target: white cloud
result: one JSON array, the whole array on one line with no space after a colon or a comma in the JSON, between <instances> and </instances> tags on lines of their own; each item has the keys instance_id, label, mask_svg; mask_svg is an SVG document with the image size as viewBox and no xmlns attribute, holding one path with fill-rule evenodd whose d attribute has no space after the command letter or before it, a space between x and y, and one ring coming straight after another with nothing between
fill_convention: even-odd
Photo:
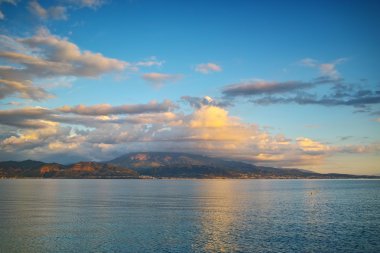
<instances>
[{"instance_id":1,"label":"white cloud","mask_svg":"<svg viewBox=\"0 0 380 253\"><path fill-rule=\"evenodd\" d=\"M62 6L52 6L48 8L45 8L39 4L39 2L35 0L36 1L33 1L29 2L29 9L32 13L40 18L45 19L65 20L67 19L66 7Z\"/></svg>"},{"instance_id":2,"label":"white cloud","mask_svg":"<svg viewBox=\"0 0 380 253\"><path fill-rule=\"evenodd\" d=\"M331 62L327 63L321 63L318 61L314 59L310 58L305 58L300 61L300 64L304 66L315 68L319 69L320 73L320 75L324 77L328 77L332 79L336 79L340 78L340 74L336 68L337 66L338 65L347 61L347 58L340 58Z\"/></svg>"},{"instance_id":3,"label":"white cloud","mask_svg":"<svg viewBox=\"0 0 380 253\"><path fill-rule=\"evenodd\" d=\"M165 61L161 61L157 60L157 58L153 56L145 60L141 61L138 62L134 64L135 66L140 67L151 67L155 66L160 67L165 63Z\"/></svg>"},{"instance_id":4,"label":"white cloud","mask_svg":"<svg viewBox=\"0 0 380 253\"><path fill-rule=\"evenodd\" d=\"M328 152L331 149L328 146L316 141L312 140L308 138L302 137L300 137L296 139L298 145L302 151L315 154Z\"/></svg>"},{"instance_id":5,"label":"white cloud","mask_svg":"<svg viewBox=\"0 0 380 253\"><path fill-rule=\"evenodd\" d=\"M218 65L214 63L208 62L210 63L205 63L199 64L195 67L195 71L203 74L207 74L213 72L218 72L222 71L222 68Z\"/></svg>"},{"instance_id":6,"label":"white cloud","mask_svg":"<svg viewBox=\"0 0 380 253\"><path fill-rule=\"evenodd\" d=\"M54 96L42 88L33 86L33 85L30 81L26 80L24 82L14 81L10 80L0 79L0 99L16 94L21 98L36 100L41 100L54 97ZM0 68L0 73L5 70L1 68Z\"/></svg>"},{"instance_id":7,"label":"white cloud","mask_svg":"<svg viewBox=\"0 0 380 253\"><path fill-rule=\"evenodd\" d=\"M0 74L1 78L0 85L0 99L8 96L12 96L16 95L23 98L38 100L51 97L50 93L35 84L45 80L50 82L55 78L62 80L69 80L75 77L98 77L104 74L122 71L131 67L131 63L111 58L106 57L101 54L82 50L75 44L64 38L60 38L50 34L48 30L44 29L40 29L37 35L27 38L12 38L8 36L2 36L6 40L0 41L0 48L3 49L0 53L0 58L8 64L5 66L0 66Z\"/></svg>"},{"instance_id":8,"label":"white cloud","mask_svg":"<svg viewBox=\"0 0 380 253\"><path fill-rule=\"evenodd\" d=\"M142 77L144 80L149 82L155 85L156 86L161 86L164 84L172 82L175 82L181 79L182 77L182 75L178 74L168 74L152 72L153 73L147 73L142 75Z\"/></svg>"},{"instance_id":9,"label":"white cloud","mask_svg":"<svg viewBox=\"0 0 380 253\"><path fill-rule=\"evenodd\" d=\"M78 46L66 39L62 39L49 34L47 35L41 33L31 38L19 39L19 42L42 54L45 58L38 58L34 61L25 62L19 61L27 65L31 65L34 69L38 70L38 74L44 73L45 70L46 75L86 76L95 77L108 72L117 71L121 71L130 65L129 63L115 59L105 57L99 53L93 53L89 51L81 51ZM15 57L15 61L18 58L24 59L30 56L24 56L20 55L19 57ZM39 68L42 64L43 69Z\"/></svg>"},{"instance_id":10,"label":"white cloud","mask_svg":"<svg viewBox=\"0 0 380 253\"><path fill-rule=\"evenodd\" d=\"M29 2L28 8L31 13L44 20L50 19L57 20L67 20L68 16L67 12L74 9L87 8L96 9L106 3L102 0L73 0L59 1L60 5L52 5L48 7L42 6L37 0L33 0ZM14 2L9 0L8 0L8 2Z\"/></svg>"},{"instance_id":11,"label":"white cloud","mask_svg":"<svg viewBox=\"0 0 380 253\"><path fill-rule=\"evenodd\" d=\"M101 0L69 0L72 4L83 8L84 7L95 9L103 5L107 1Z\"/></svg>"}]
</instances>

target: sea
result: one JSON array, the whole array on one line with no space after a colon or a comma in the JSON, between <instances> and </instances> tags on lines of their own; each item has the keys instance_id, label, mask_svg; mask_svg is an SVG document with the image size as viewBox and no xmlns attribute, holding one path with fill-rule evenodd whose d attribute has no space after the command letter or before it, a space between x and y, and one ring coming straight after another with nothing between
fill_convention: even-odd
<instances>
[{"instance_id":1,"label":"sea","mask_svg":"<svg viewBox=\"0 0 380 253\"><path fill-rule=\"evenodd\" d=\"M0 183L0 252L201 252L374 252L380 252L380 180L278 180L201 179L196 180L170 179L125 180L95 179L2 179Z\"/></svg>"}]
</instances>

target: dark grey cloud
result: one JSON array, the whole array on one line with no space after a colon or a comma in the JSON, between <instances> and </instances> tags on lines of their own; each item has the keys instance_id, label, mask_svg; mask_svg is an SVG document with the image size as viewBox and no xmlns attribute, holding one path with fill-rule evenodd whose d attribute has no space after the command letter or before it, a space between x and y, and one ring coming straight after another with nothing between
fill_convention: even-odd
<instances>
[{"instance_id":1,"label":"dark grey cloud","mask_svg":"<svg viewBox=\"0 0 380 253\"><path fill-rule=\"evenodd\" d=\"M342 89L346 90L347 86L342 78L331 78L327 76L323 76L312 79L310 82L298 81L289 81L279 82L262 80L258 80L243 82L225 86L222 90L222 93L227 97L237 97L241 96L250 97L264 95L270 95L281 94L294 93L305 90L311 89L317 86L322 85L332 85L333 88L336 89L336 93L342 92Z\"/></svg>"},{"instance_id":2,"label":"dark grey cloud","mask_svg":"<svg viewBox=\"0 0 380 253\"><path fill-rule=\"evenodd\" d=\"M146 104L131 104L118 106L114 106L107 104L101 104L92 106L78 105L74 107L68 106L64 106L57 109L59 111L65 113L71 113L81 115L90 115L92 116L126 114L132 114L153 113L166 112L173 109L177 106L169 100L165 100L164 102L158 103L154 101Z\"/></svg>"},{"instance_id":3,"label":"dark grey cloud","mask_svg":"<svg viewBox=\"0 0 380 253\"><path fill-rule=\"evenodd\" d=\"M51 119L53 112L51 110L39 107L25 107L27 108L8 110L0 110L0 124L5 125L18 127L23 128L34 128L34 129L47 127L46 120Z\"/></svg>"},{"instance_id":4,"label":"dark grey cloud","mask_svg":"<svg viewBox=\"0 0 380 253\"><path fill-rule=\"evenodd\" d=\"M87 126L88 127L98 127L105 124L140 124L163 123L177 120L182 114L175 114L171 112L177 106L169 100L166 100L161 103L156 102L152 102L145 104L128 104L119 106L103 105L86 106L82 105L72 107L66 106L54 109L50 109L39 107L27 107L19 109L0 110L0 125L4 125L22 128L40 129L50 127L55 123L62 123ZM121 117L114 117L114 115L121 115ZM131 115L127 117L124 115Z\"/></svg>"},{"instance_id":5,"label":"dark grey cloud","mask_svg":"<svg viewBox=\"0 0 380 253\"><path fill-rule=\"evenodd\" d=\"M316 95L303 93L304 94L298 94L295 96L288 97L268 96L262 97L255 99L251 99L250 101L256 104L265 105L276 104L280 104L295 103L301 105L312 105L335 106L345 106L364 107L380 103L380 96L374 95L373 92L364 96L355 96L355 94L348 97L344 96L344 97L332 95L327 95L320 97Z\"/></svg>"},{"instance_id":6,"label":"dark grey cloud","mask_svg":"<svg viewBox=\"0 0 380 253\"><path fill-rule=\"evenodd\" d=\"M251 96L265 94L271 94L286 93L299 90L312 88L316 84L311 82L291 81L283 82L261 81L253 81L249 82L246 82L229 85L223 88L222 93L228 97L245 96Z\"/></svg>"},{"instance_id":7,"label":"dark grey cloud","mask_svg":"<svg viewBox=\"0 0 380 253\"><path fill-rule=\"evenodd\" d=\"M235 84L226 86L222 91L226 98L244 97L249 98L249 102L262 105L295 103L301 105L345 106L350 106L359 108L368 112L372 111L369 107L373 105L380 104L380 90L375 89L368 85L352 83L347 83L343 78L333 78L324 76L313 79L309 82L292 81L286 82L255 81ZM327 85L328 89L321 94L321 91L313 93L310 90L321 85Z\"/></svg>"},{"instance_id":8,"label":"dark grey cloud","mask_svg":"<svg viewBox=\"0 0 380 253\"><path fill-rule=\"evenodd\" d=\"M354 137L352 136L344 136L340 137L341 142L342 141L345 141L349 139L352 139Z\"/></svg>"}]
</instances>

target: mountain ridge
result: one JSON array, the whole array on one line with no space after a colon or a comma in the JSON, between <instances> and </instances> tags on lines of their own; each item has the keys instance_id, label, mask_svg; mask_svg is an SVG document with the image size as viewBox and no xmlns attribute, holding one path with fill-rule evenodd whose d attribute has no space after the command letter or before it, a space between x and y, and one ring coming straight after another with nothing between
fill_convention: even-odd
<instances>
[{"instance_id":1,"label":"mountain ridge","mask_svg":"<svg viewBox=\"0 0 380 253\"><path fill-rule=\"evenodd\" d=\"M58 163L46 163L38 161L28 160L18 162L14 161L8 161L0 162L0 178L26 178L30 177L41 178L132 178L136 179L141 178L248 178L254 179L267 178L327 178L380 178L379 176L357 175L341 174L335 173L323 174L301 169L295 169L279 168L260 166L244 162L224 159L202 155L176 152L131 152L104 162L86 162L84 161L67 165L63 165Z\"/></svg>"}]
</instances>

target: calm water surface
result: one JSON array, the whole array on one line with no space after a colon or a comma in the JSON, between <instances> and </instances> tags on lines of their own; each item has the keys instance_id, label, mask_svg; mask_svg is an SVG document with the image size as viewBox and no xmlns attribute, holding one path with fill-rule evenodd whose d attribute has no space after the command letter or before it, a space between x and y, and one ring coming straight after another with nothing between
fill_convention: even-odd
<instances>
[{"instance_id":1,"label":"calm water surface","mask_svg":"<svg viewBox=\"0 0 380 253\"><path fill-rule=\"evenodd\" d=\"M23 179L21 180L0 180L0 252L380 252L380 180L374 180L61 180Z\"/></svg>"}]
</instances>

